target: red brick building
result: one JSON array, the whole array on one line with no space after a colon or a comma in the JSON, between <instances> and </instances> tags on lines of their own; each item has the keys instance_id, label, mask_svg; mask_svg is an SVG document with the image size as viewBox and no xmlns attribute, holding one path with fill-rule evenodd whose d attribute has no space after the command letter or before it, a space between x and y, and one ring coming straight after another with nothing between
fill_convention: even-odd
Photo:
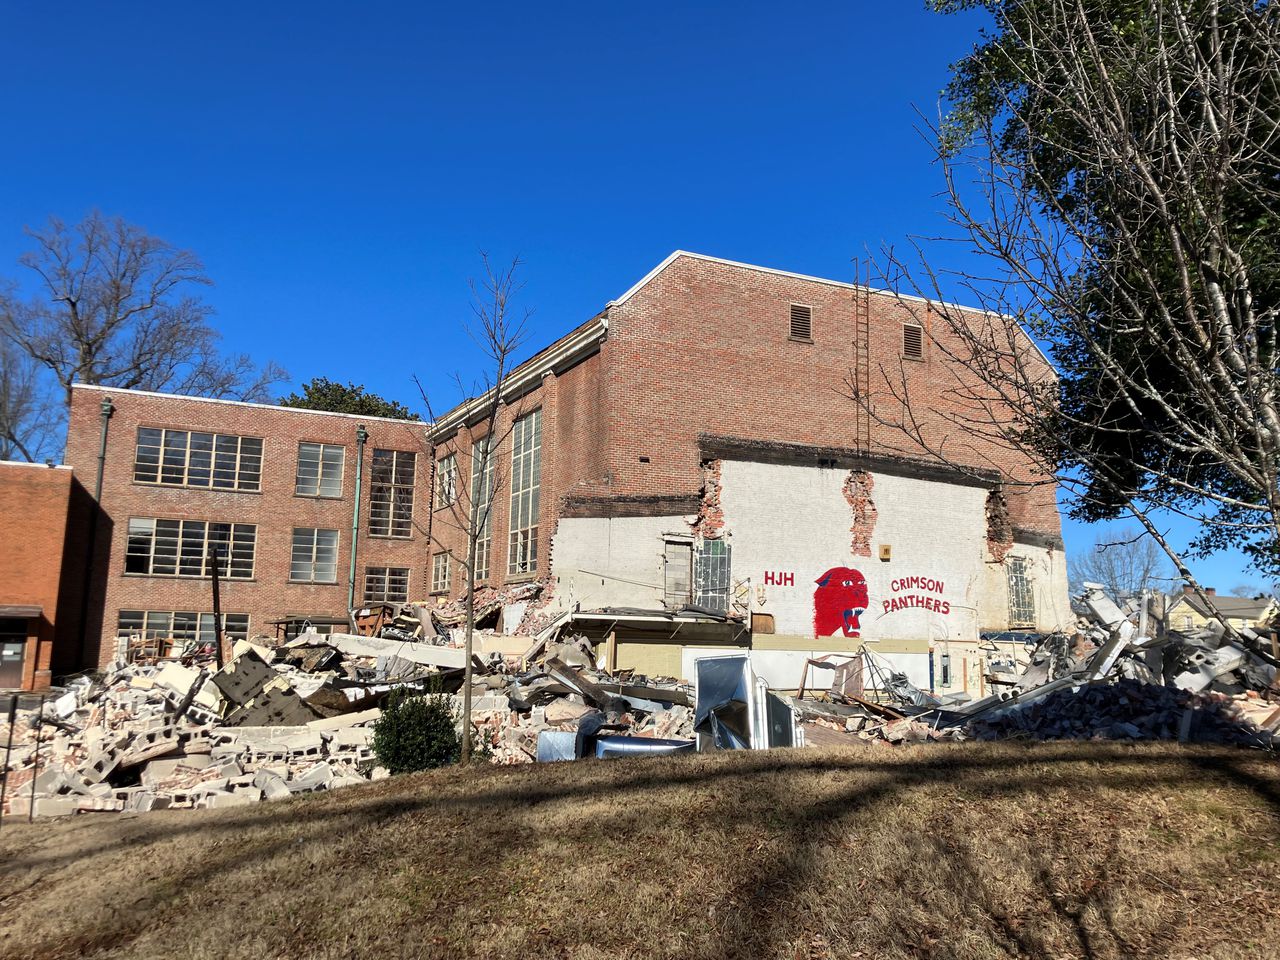
<instances>
[{"instance_id":1,"label":"red brick building","mask_svg":"<svg viewBox=\"0 0 1280 960\"><path fill-rule=\"evenodd\" d=\"M429 521L430 460L424 424L255 404L77 385L73 392L65 460L81 477L94 476L100 455L104 466L88 631L102 642L96 658L106 664L117 655L115 637L136 632L193 641L213 636L209 550L218 549L221 601L228 635L236 637L273 632L272 620L302 617L345 621L349 598L403 600L422 594ZM351 575L353 531L356 551L354 580Z\"/></svg>"},{"instance_id":2,"label":"red brick building","mask_svg":"<svg viewBox=\"0 0 1280 960\"><path fill-rule=\"evenodd\" d=\"M928 306L852 285L677 251L598 315L515 369L505 381L484 582L497 587L534 579L548 583L550 607L674 609L698 598L725 606L730 594L760 628L752 643L811 653L847 649L876 632L904 655L923 655L937 643L977 643L979 630L1054 627L1068 622L1065 562L1053 486L1010 485L1032 477L1030 466L1004 449L962 438L963 472L902 455L903 440L873 423L849 396L846 381L861 366L903 376L920 403L913 415L934 440L954 434L945 406L958 378L967 377L935 345ZM451 491L474 488L472 452L484 429L484 404L475 401L448 412L433 427L439 465L433 553L434 586L460 591L465 496L449 506ZM864 582L833 644L819 622L815 583L838 569ZM633 649L634 665L656 672L689 672L672 648L656 652L651 644ZM892 402L879 377L864 376L875 404ZM933 583L947 594L935 598L903 584ZM530 461L538 466L535 484L523 472Z\"/></svg>"},{"instance_id":3,"label":"red brick building","mask_svg":"<svg viewBox=\"0 0 1280 960\"><path fill-rule=\"evenodd\" d=\"M0 689L40 690L49 687L53 675L74 669L80 658L80 622L84 569L84 540L92 502L69 468L0 461L0 517L4 518L0 547Z\"/></svg>"},{"instance_id":4,"label":"red brick building","mask_svg":"<svg viewBox=\"0 0 1280 960\"><path fill-rule=\"evenodd\" d=\"M103 399L111 401L93 634L109 642L121 629L207 630L211 599L202 554L215 541L230 554L222 596L230 633L256 633L284 615L343 616L348 598L455 597L462 589L465 513L473 489L491 504L479 566L483 585L501 588L538 580L544 589L533 610L641 608L679 622L663 641L623 644L617 662L655 673L688 673L682 657L725 636L677 614L690 604L739 611L751 628L730 638L760 651L762 673L786 674L802 657L879 642L929 686L968 685L969 649L982 629L1053 628L1069 617L1059 518L1051 485L1025 488L1007 483L1030 478L1030 467L1005 450L965 440L966 470L913 460L847 396L851 374L878 404L891 402L867 369L897 370L920 399L913 415L935 440L949 435L946 392L966 376L935 347L927 306L845 283L678 252L603 310L506 376L486 497L473 454L485 428L483 397L426 425L86 387L75 389L66 461L84 475L97 465ZM359 427L367 428L361 497L354 495ZM349 577L352 524L357 510L356 578ZM401 510L397 532L387 534L387 510ZM503 618L508 630L529 610L521 607Z\"/></svg>"}]
</instances>

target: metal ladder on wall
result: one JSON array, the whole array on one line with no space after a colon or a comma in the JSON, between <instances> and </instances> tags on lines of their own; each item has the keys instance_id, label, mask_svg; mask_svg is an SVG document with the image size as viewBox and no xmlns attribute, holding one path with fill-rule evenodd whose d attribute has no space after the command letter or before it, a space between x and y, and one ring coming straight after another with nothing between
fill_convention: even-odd
<instances>
[{"instance_id":1,"label":"metal ladder on wall","mask_svg":"<svg viewBox=\"0 0 1280 960\"><path fill-rule=\"evenodd\" d=\"M859 259L854 261L856 272L853 295L854 328L852 386L854 394L854 447L860 453L866 454L870 448L870 416L868 408L870 402L869 341L870 261Z\"/></svg>"}]
</instances>

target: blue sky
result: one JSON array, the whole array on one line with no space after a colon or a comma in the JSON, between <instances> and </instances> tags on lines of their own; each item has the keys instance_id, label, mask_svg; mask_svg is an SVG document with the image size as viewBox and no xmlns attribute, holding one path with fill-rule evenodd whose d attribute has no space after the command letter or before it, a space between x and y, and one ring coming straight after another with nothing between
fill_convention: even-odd
<instances>
[{"instance_id":1,"label":"blue sky","mask_svg":"<svg viewBox=\"0 0 1280 960\"><path fill-rule=\"evenodd\" d=\"M478 359L457 323L469 314L468 278L476 275L482 248L499 260L523 257L524 303L534 310L531 349L584 320L677 247L830 278L853 279L852 257L943 230L939 179L914 111L935 114L949 64L973 46L980 16L938 17L917 0L887 2L586 4L298 3L7 3L0 12L0 131L0 277L15 275L25 227L55 214L72 221L96 206L199 253L216 285L208 294L228 348L283 363L298 383L317 375L352 381L417 407L414 373L446 404L458 399L447 375L477 369ZM1224 557L1194 567L1223 590L1243 580L1240 558ZM1094 532L1068 523L1068 547L1093 541Z\"/></svg>"}]
</instances>

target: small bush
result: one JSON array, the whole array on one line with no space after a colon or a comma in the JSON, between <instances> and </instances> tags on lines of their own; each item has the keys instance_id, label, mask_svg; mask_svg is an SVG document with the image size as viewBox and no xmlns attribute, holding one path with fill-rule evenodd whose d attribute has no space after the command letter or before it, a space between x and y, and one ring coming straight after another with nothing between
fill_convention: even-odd
<instances>
[{"instance_id":1,"label":"small bush","mask_svg":"<svg viewBox=\"0 0 1280 960\"><path fill-rule=\"evenodd\" d=\"M456 729L457 718L450 697L444 694L419 695L408 691L400 690L392 693L383 704L381 717L374 723L372 748L379 763L394 774L431 769L457 762L460 754L460 744Z\"/></svg>"}]
</instances>

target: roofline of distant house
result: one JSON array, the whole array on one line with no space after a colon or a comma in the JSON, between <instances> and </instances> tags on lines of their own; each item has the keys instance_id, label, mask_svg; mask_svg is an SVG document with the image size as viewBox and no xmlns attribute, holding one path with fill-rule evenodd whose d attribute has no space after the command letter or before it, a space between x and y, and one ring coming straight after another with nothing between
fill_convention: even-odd
<instances>
[{"instance_id":1,"label":"roofline of distant house","mask_svg":"<svg viewBox=\"0 0 1280 960\"><path fill-rule=\"evenodd\" d=\"M877 296L883 296L906 301L985 315L1001 315L996 312L952 302L898 293L894 291L756 265L683 250L677 250L672 253L617 299L609 302L608 307L624 303L655 278L673 262L682 257L793 279L814 282L849 290L861 289ZM1028 341L1047 365L1054 369L1052 363L1032 337L1018 324Z\"/></svg>"},{"instance_id":2,"label":"roofline of distant house","mask_svg":"<svg viewBox=\"0 0 1280 960\"><path fill-rule=\"evenodd\" d=\"M159 398L173 398L194 402L257 408L294 414L326 416L373 422L382 422L418 426L425 428L431 427L429 422L353 414L333 411L328 411L258 402L202 397L152 391L139 390L73 382L72 389L92 390L110 393Z\"/></svg>"},{"instance_id":3,"label":"roofline of distant house","mask_svg":"<svg viewBox=\"0 0 1280 960\"><path fill-rule=\"evenodd\" d=\"M0 467L10 467L8 466L38 468L44 470L54 469L61 470L72 470L71 466L42 462L22 461L8 460L0 460Z\"/></svg>"}]
</instances>

